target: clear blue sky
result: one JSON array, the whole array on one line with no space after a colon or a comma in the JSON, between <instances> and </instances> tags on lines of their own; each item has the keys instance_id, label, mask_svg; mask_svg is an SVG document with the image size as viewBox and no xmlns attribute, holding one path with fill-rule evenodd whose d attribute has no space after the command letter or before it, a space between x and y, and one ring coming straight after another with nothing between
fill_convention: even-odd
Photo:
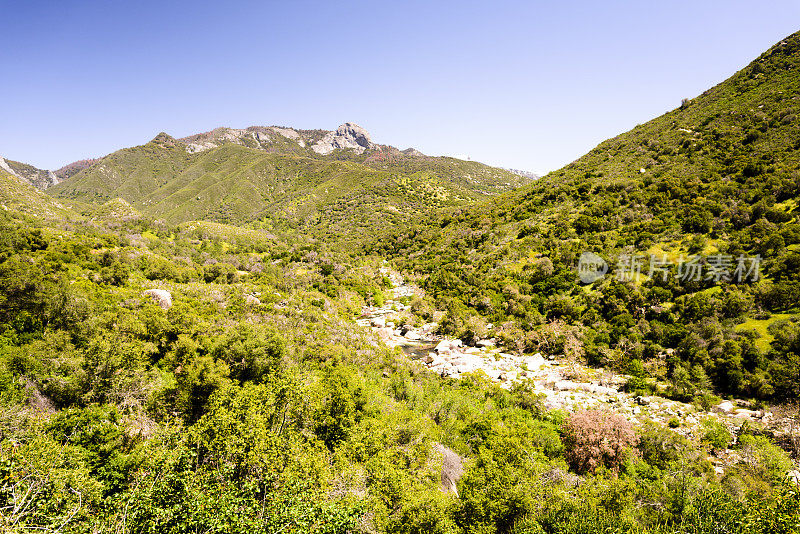
<instances>
[{"instance_id":1,"label":"clear blue sky","mask_svg":"<svg viewBox=\"0 0 800 534\"><path fill-rule=\"evenodd\" d=\"M83 157L100 156L120 148L144 143L163 130L177 137L225 126L271 125L331 129L348 120L359 123L371 132L374 141L405 148L411 145L429 154L465 155L488 163L537 171L553 170L575 159L602 141L677 106L682 97L692 97L734 73L780 39L800 29L799 1L579 1L480 2L282 1L82 1L0 0L2 22L0 155L50 169Z\"/></svg>"}]
</instances>

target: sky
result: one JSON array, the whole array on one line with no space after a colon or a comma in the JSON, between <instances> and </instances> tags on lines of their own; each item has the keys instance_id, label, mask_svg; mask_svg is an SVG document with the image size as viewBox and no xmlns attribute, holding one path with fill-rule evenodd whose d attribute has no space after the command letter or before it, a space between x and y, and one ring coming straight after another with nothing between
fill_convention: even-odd
<instances>
[{"instance_id":1,"label":"sky","mask_svg":"<svg viewBox=\"0 0 800 534\"><path fill-rule=\"evenodd\" d=\"M800 1L592 1L441 1L232 1L0 0L1 33L0 58L0 156L48 169L149 141L162 130L178 138L222 126L278 125L306 129L334 129L343 122L356 122L368 130L374 142L418 149L430 155L454 155L504 167L544 173L571 162L601 142L678 106L683 97L693 97L730 76L784 37L800 29Z\"/></svg>"}]
</instances>

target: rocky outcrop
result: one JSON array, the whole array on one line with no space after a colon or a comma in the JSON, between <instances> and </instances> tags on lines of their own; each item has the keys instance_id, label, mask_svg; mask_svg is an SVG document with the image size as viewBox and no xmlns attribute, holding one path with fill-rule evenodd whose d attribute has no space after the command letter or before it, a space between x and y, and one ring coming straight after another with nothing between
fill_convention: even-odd
<instances>
[{"instance_id":1,"label":"rocky outcrop","mask_svg":"<svg viewBox=\"0 0 800 534\"><path fill-rule=\"evenodd\" d=\"M0 168L8 173L41 190L43 190L60 183L61 179L52 171L39 169L30 165L10 160L0 157Z\"/></svg>"},{"instance_id":2,"label":"rocky outcrop","mask_svg":"<svg viewBox=\"0 0 800 534\"><path fill-rule=\"evenodd\" d=\"M314 152L323 155L327 155L337 149L351 149L358 154L362 153L367 149L376 147L371 141L369 134L365 129L358 125L353 123L345 123L338 127L335 132L330 132L311 147Z\"/></svg>"},{"instance_id":3,"label":"rocky outcrop","mask_svg":"<svg viewBox=\"0 0 800 534\"><path fill-rule=\"evenodd\" d=\"M436 453L442 457L441 482L440 488L443 493L453 493L458 498L457 483L463 474L463 466L462 459L457 453L450 449L439 443L434 443L433 448Z\"/></svg>"},{"instance_id":4,"label":"rocky outcrop","mask_svg":"<svg viewBox=\"0 0 800 534\"><path fill-rule=\"evenodd\" d=\"M143 292L143 295L150 298L163 309L167 310L171 307L173 302L171 293L169 291L162 289L150 289Z\"/></svg>"},{"instance_id":5,"label":"rocky outcrop","mask_svg":"<svg viewBox=\"0 0 800 534\"><path fill-rule=\"evenodd\" d=\"M253 148L268 150L275 141L283 137L297 143L301 148L307 146L300 133L293 129L280 127L251 126L245 129L238 129L223 127L216 128L208 132L197 134L179 139L186 147L187 152L192 153L201 152L219 147L226 143L231 143L246 146Z\"/></svg>"}]
</instances>

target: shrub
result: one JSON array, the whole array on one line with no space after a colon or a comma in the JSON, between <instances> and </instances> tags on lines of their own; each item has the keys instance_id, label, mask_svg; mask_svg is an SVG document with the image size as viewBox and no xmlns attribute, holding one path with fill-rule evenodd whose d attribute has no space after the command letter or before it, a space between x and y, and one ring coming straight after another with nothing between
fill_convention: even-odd
<instances>
[{"instance_id":1,"label":"shrub","mask_svg":"<svg viewBox=\"0 0 800 534\"><path fill-rule=\"evenodd\" d=\"M578 472L593 472L599 467L604 466L614 471L618 470L620 465L631 455L638 442L638 438L631 424L621 416L598 410L587 410L570 415L563 425L564 442L566 450L566 457L571 466Z\"/></svg>"},{"instance_id":2,"label":"shrub","mask_svg":"<svg viewBox=\"0 0 800 534\"><path fill-rule=\"evenodd\" d=\"M723 423L711 418L707 418L701 422L701 442L715 450L724 450L730 445L732 438L730 433Z\"/></svg>"},{"instance_id":3,"label":"shrub","mask_svg":"<svg viewBox=\"0 0 800 534\"><path fill-rule=\"evenodd\" d=\"M687 439L675 432L652 422L647 422L641 430L638 446L642 459L649 464L662 470L668 468L671 463L679 460L684 454L690 450L691 446Z\"/></svg>"},{"instance_id":4,"label":"shrub","mask_svg":"<svg viewBox=\"0 0 800 534\"><path fill-rule=\"evenodd\" d=\"M793 467L793 463L787 453L778 446L772 443L765 436L742 435L739 441L740 450L745 464L752 475L762 479L778 483Z\"/></svg>"}]
</instances>

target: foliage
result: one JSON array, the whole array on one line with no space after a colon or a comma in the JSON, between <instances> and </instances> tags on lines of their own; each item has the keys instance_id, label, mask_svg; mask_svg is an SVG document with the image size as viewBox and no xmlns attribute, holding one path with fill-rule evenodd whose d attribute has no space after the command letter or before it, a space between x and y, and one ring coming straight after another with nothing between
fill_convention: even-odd
<instances>
[{"instance_id":1,"label":"foliage","mask_svg":"<svg viewBox=\"0 0 800 534\"><path fill-rule=\"evenodd\" d=\"M587 410L569 415L562 428L567 461L580 473L593 472L602 466L615 471L633 454L633 448L638 444L638 438L631 424L622 417L609 412L594 410Z\"/></svg>"}]
</instances>

